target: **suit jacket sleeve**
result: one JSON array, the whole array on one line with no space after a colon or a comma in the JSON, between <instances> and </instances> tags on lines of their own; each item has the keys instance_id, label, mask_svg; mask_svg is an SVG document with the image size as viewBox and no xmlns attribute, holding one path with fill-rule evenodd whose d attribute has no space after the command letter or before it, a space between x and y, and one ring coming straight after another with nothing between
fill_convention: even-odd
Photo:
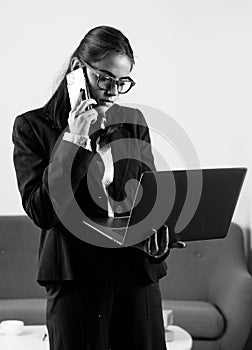
<instances>
[{"instance_id":1,"label":"suit jacket sleeve","mask_svg":"<svg viewBox=\"0 0 252 350\"><path fill-rule=\"evenodd\" d=\"M72 143L62 140L62 137L57 140L53 151L50 157L49 151L45 149L44 141L38 132L38 128L35 129L33 123L24 114L16 118L14 124L12 137L14 145L14 150L13 157L19 189L22 199L22 204L27 214L37 225L43 229L49 229L56 225L59 221L59 213L63 215L67 208L73 198L73 194L76 190L85 173L92 156L92 152L82 149ZM66 190L69 186L69 179L65 174L70 174L71 191ZM55 209L57 209L57 216Z\"/></svg>"}]
</instances>

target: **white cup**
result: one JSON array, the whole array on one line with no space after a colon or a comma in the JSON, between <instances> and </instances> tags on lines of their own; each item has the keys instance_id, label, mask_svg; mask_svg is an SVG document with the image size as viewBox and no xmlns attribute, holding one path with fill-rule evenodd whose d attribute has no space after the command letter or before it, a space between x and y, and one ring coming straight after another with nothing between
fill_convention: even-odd
<instances>
[{"instance_id":1,"label":"white cup","mask_svg":"<svg viewBox=\"0 0 252 350\"><path fill-rule=\"evenodd\" d=\"M165 309L167 310L163 310L163 315L164 325L165 329L169 327L169 326L173 324L173 310L169 310Z\"/></svg>"},{"instance_id":2,"label":"white cup","mask_svg":"<svg viewBox=\"0 0 252 350\"><path fill-rule=\"evenodd\" d=\"M24 326L24 322L19 320L5 320L0 323L0 329L4 334L9 335L19 335L22 331Z\"/></svg>"}]
</instances>

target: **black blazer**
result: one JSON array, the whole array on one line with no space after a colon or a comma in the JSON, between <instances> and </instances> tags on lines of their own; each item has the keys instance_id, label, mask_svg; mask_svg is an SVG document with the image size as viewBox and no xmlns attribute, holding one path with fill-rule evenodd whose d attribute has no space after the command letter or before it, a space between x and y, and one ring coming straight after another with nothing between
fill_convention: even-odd
<instances>
[{"instance_id":1,"label":"black blazer","mask_svg":"<svg viewBox=\"0 0 252 350\"><path fill-rule=\"evenodd\" d=\"M91 233L81 222L83 212L88 216L107 216L107 200L101 185L101 179L102 169L96 169L97 176L89 176L90 165L99 167L103 162L94 162L95 152L91 152L70 142L62 140L64 131L56 127L42 108L18 116L15 120L13 129L14 161L19 190L22 198L22 204L29 217L42 229L39 250L39 261L38 280L42 285L44 281L70 280L75 279L85 280L105 276L111 266L119 261L124 261L132 264L132 270L139 281L155 282L166 274L166 265L163 258L158 260L151 258L137 249L131 247L114 249L101 247L107 238L101 237L101 246L97 246L81 240L76 236L80 233L89 238ZM125 183L131 179L139 179L143 171L155 168L151 150L149 132L142 113L138 110L114 104L109 111L109 118L116 120L119 125L111 135L111 148L114 164L114 182L110 185L109 192L115 203L123 203L113 208L117 216L127 212L134 191L125 193Z\"/></svg>"}]
</instances>

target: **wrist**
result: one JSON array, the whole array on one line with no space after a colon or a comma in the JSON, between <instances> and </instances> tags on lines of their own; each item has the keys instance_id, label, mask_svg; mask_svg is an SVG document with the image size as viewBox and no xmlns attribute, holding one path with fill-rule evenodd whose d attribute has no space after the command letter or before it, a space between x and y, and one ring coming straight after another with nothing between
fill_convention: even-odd
<instances>
[{"instance_id":1,"label":"wrist","mask_svg":"<svg viewBox=\"0 0 252 350\"><path fill-rule=\"evenodd\" d=\"M63 140L73 143L85 149L92 151L91 145L91 141L89 137L90 136L86 136L77 134L70 132L65 132L63 138Z\"/></svg>"}]
</instances>

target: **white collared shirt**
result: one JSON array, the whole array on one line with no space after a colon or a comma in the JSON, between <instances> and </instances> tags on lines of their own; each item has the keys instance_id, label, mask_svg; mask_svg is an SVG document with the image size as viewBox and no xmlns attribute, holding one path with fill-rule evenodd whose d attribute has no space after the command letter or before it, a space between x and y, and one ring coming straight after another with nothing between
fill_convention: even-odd
<instances>
[{"instance_id":1,"label":"white collared shirt","mask_svg":"<svg viewBox=\"0 0 252 350\"><path fill-rule=\"evenodd\" d=\"M111 206L109 201L109 197L107 189L109 185L113 182L114 174L114 170L113 159L111 151L111 146L108 144L100 148L99 143L99 137L96 143L96 150L99 154L104 164L104 168L105 168L102 180L102 185L105 193L107 197L108 209L108 216L110 217L114 217L114 213Z\"/></svg>"}]
</instances>

